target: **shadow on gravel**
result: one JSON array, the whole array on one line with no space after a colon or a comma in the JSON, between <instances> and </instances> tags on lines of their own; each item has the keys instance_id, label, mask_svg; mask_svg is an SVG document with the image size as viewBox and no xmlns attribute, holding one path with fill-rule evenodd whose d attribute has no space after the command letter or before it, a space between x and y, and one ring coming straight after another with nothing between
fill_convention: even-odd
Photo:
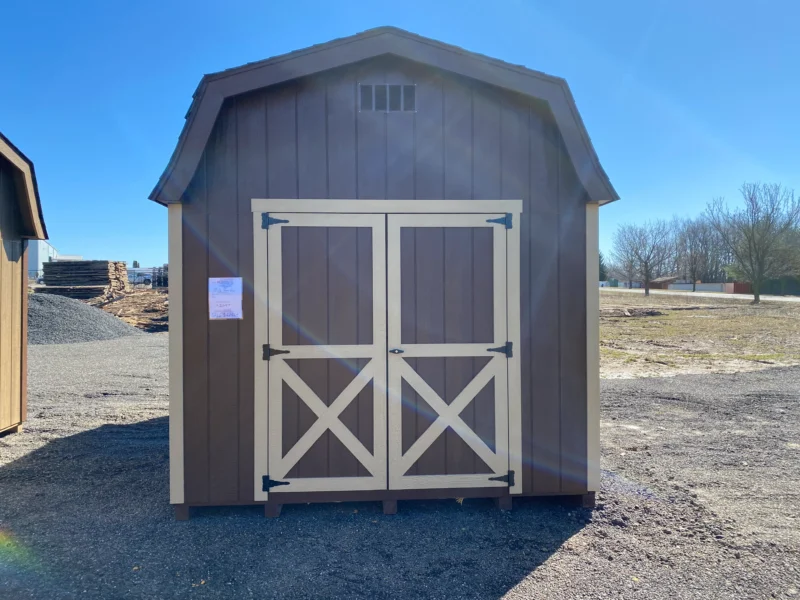
<instances>
[{"instance_id":1,"label":"shadow on gravel","mask_svg":"<svg viewBox=\"0 0 800 600\"><path fill-rule=\"evenodd\" d=\"M168 500L167 418L162 418L131 424L106 426L53 441L21 459L0 468L0 597L26 598L99 597L132 598L143 597L348 598L498 598L538 567L585 524L590 512L547 502L516 501L514 512L500 513L489 500L402 502L397 516L383 516L380 503L355 503L286 506L280 519L266 520L259 506L196 510L190 522L175 522Z\"/></svg>"}]
</instances>

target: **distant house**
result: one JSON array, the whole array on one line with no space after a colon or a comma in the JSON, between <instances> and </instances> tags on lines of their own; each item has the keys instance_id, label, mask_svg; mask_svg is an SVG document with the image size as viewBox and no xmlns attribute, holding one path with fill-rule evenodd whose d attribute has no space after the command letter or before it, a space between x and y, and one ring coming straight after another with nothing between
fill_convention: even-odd
<instances>
[{"instance_id":1,"label":"distant house","mask_svg":"<svg viewBox=\"0 0 800 600\"><path fill-rule=\"evenodd\" d=\"M669 289L670 284L674 283L678 280L678 276L665 276L654 279L650 283L650 289Z\"/></svg>"}]
</instances>

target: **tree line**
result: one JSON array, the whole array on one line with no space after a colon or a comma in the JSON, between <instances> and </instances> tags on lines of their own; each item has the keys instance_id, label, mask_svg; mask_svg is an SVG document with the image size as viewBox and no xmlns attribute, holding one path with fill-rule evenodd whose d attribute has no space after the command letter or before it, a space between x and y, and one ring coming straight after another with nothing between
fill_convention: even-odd
<instances>
[{"instance_id":1,"label":"tree line","mask_svg":"<svg viewBox=\"0 0 800 600\"><path fill-rule=\"evenodd\" d=\"M675 217L671 220L652 220L642 224L629 223L619 225L613 237L613 245L609 264L601 256L601 271L621 281L643 283L645 295L649 295L652 281L661 277L675 276L686 281L716 283L736 280L751 283L755 303L759 302L762 288L768 280L789 276L800 276L800 200L793 191L779 184L746 183L739 189L744 202L742 207L730 207L723 198L712 199L701 214L693 218Z\"/></svg>"}]
</instances>

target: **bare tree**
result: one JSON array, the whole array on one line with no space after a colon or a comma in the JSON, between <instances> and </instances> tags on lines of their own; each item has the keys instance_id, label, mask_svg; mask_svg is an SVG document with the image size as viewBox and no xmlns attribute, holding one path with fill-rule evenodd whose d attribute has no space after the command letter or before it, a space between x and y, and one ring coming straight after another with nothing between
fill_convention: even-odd
<instances>
[{"instance_id":1,"label":"bare tree","mask_svg":"<svg viewBox=\"0 0 800 600\"><path fill-rule=\"evenodd\" d=\"M697 280L710 281L713 279L709 275L709 265L714 260L712 256L713 250L713 238L715 234L706 219L701 216L695 219L675 220L676 253L678 266L677 270L685 279L689 279L692 283L692 291L696 291Z\"/></svg>"},{"instance_id":2,"label":"bare tree","mask_svg":"<svg viewBox=\"0 0 800 600\"><path fill-rule=\"evenodd\" d=\"M664 221L656 220L640 225L632 224L620 225L614 235L614 246L613 253L615 265L628 266L644 284L645 295L649 295L651 281L664 274L665 268L671 267L670 261L673 255L673 245L670 226Z\"/></svg>"},{"instance_id":3,"label":"bare tree","mask_svg":"<svg viewBox=\"0 0 800 600\"><path fill-rule=\"evenodd\" d=\"M800 224L800 199L796 198L793 191L776 184L746 183L740 189L744 202L744 208L730 209L720 197L709 203L706 212L710 224L716 231L733 258L733 271L751 282L755 304L759 303L761 287L767 280L797 273L800 266L800 249L797 242L796 230Z\"/></svg>"},{"instance_id":4,"label":"bare tree","mask_svg":"<svg viewBox=\"0 0 800 600\"><path fill-rule=\"evenodd\" d=\"M633 280L637 278L637 274L634 263L631 260L623 263L613 262L609 264L608 271L611 277L620 281L628 283L628 288L632 287Z\"/></svg>"},{"instance_id":5,"label":"bare tree","mask_svg":"<svg viewBox=\"0 0 800 600\"><path fill-rule=\"evenodd\" d=\"M638 278L638 274L637 263L632 241L633 237L628 234L628 230L633 225L620 225L614 235L613 246L611 254L612 262L611 271L614 277L620 280L628 282L628 289L632 288L633 281Z\"/></svg>"}]
</instances>

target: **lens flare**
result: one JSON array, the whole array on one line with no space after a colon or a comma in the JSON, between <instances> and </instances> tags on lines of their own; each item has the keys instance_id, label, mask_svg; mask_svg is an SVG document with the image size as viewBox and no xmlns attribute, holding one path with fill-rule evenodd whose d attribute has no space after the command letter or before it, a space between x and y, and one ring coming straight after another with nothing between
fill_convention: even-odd
<instances>
[{"instance_id":1,"label":"lens flare","mask_svg":"<svg viewBox=\"0 0 800 600\"><path fill-rule=\"evenodd\" d=\"M32 552L20 542L16 538L11 531L4 529L0 529L0 570L8 568L35 568L35 562Z\"/></svg>"}]
</instances>

